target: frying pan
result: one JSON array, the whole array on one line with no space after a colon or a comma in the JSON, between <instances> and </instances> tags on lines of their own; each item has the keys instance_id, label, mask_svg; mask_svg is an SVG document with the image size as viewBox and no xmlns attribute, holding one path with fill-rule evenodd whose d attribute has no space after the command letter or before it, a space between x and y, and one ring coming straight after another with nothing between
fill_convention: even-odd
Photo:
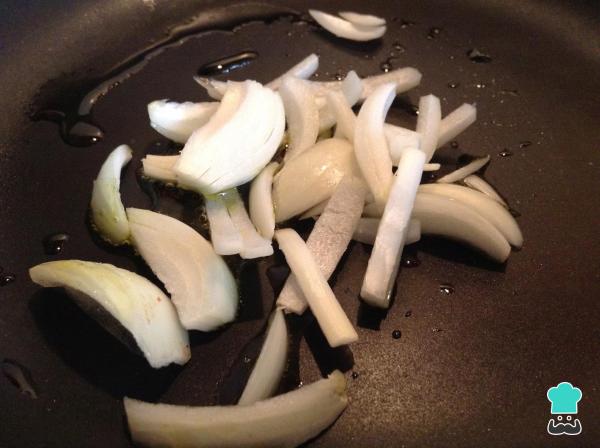
<instances>
[{"instance_id":1,"label":"frying pan","mask_svg":"<svg viewBox=\"0 0 600 448\"><path fill-rule=\"evenodd\" d=\"M126 205L156 209L188 221L204 232L198 217L202 204L196 197L146 185L137 176L141 155L175 150L148 126L145 105L153 99L202 100L203 93L190 78L204 63L248 49L260 53L255 62L229 74L231 78L269 80L312 51L321 54L320 78L331 79L338 70L356 69L361 75L375 74L395 50L392 66L417 66L424 74L423 83L395 104L391 118L411 126L415 118L403 111L422 94L437 93L446 112L466 101L478 103L479 121L459 139L459 148L444 148L439 156L451 166L461 154L492 154L493 160L485 175L519 212L526 245L502 266L491 265L473 250L428 237L407 254L420 260L419 267L401 269L394 304L386 315L361 306L357 296L370 249L353 243L331 283L338 298L359 329L360 341L348 349L329 350L311 316L290 319L292 354L282 391L308 383L338 367L348 373L351 404L335 425L309 444L313 446L566 446L596 446L600 441L599 340L600 305L599 171L600 111L600 3L591 1L475 0L402 2L316 1L309 5L331 11L356 10L388 17L389 29L383 41L361 44L338 40L294 15L307 9L305 2L292 0L259 4L230 1L178 1L4 0L0 5L0 100L3 113L0 122L0 266L16 280L0 288L0 357L23 365L39 397L33 400L0 375L0 447L130 446L120 399L125 395L152 401L200 405L235 402L255 357L276 289L287 273L281 257L240 263L230 260L241 282L242 304L238 322L214 333L192 335L193 359L183 368L150 369L142 358L130 353L56 290L41 291L28 280L27 268L50 259L75 258L109 262L150 276L148 269L126 249L107 249L88 228L87 211L92 181L109 150L124 142L135 148L134 160L125 173L121 191ZM79 148L62 142L56 122L30 119L42 110L61 110L71 119L81 97L100 82L142 60L146 50L208 28L212 30L165 51L98 101L91 117L104 131L104 139L93 145ZM578 416L584 429L580 436L551 437L545 430L551 412L545 391L563 380L583 390ZM46 255L41 241L57 231L71 236L58 255ZM493 58L487 65L472 62L465 53L474 47ZM451 284L453 294L440 291L441 284ZM497 156L507 148L511 157Z\"/></svg>"}]
</instances>

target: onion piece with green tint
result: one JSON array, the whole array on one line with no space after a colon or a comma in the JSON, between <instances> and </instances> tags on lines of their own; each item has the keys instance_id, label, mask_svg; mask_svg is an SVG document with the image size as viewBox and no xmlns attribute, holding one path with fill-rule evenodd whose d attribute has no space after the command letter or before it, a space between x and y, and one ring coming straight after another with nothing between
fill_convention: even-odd
<instances>
[{"instance_id":1,"label":"onion piece with green tint","mask_svg":"<svg viewBox=\"0 0 600 448\"><path fill-rule=\"evenodd\" d=\"M250 188L249 201L249 210L251 219L260 234L267 239L272 240L275 228L275 215L272 197L272 186L274 174L279 168L278 162L270 162L253 181Z\"/></svg>"},{"instance_id":2,"label":"onion piece with green tint","mask_svg":"<svg viewBox=\"0 0 600 448\"><path fill-rule=\"evenodd\" d=\"M177 185L177 177L174 168L174 166L180 156L176 155L164 156L147 154L142 160L142 165L143 175L148 178L170 184Z\"/></svg>"},{"instance_id":3,"label":"onion piece with green tint","mask_svg":"<svg viewBox=\"0 0 600 448\"><path fill-rule=\"evenodd\" d=\"M220 255L231 255L238 254L243 250L244 242L241 233L236 227L230 215L222 195L205 196L205 205L206 215L209 223L211 240L213 246L216 253Z\"/></svg>"}]
</instances>

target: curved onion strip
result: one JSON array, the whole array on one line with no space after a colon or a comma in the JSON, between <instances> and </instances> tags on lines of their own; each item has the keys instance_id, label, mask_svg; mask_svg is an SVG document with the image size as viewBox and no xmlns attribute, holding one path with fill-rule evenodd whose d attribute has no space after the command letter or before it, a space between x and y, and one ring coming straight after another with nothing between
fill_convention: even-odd
<instances>
[{"instance_id":1,"label":"curved onion strip","mask_svg":"<svg viewBox=\"0 0 600 448\"><path fill-rule=\"evenodd\" d=\"M347 248L361 215L367 190L365 183L360 179L353 177L343 178L338 186L315 225L306 243L307 246L325 279L329 279ZM293 273L286 282L277 300L277 305L283 307L286 312L301 314L305 311L307 304L297 279Z\"/></svg>"},{"instance_id":2,"label":"curved onion strip","mask_svg":"<svg viewBox=\"0 0 600 448\"><path fill-rule=\"evenodd\" d=\"M384 126L384 131L388 144L393 165L396 167L404 151L410 148L414 148L419 149L421 142L421 135L414 131L398 126L386 123Z\"/></svg>"},{"instance_id":3,"label":"curved onion strip","mask_svg":"<svg viewBox=\"0 0 600 448\"><path fill-rule=\"evenodd\" d=\"M266 239L272 240L275 228L275 216L272 198L272 186L274 173L278 170L279 166L278 162L272 162L264 168L258 176L253 181L250 188L249 201L249 210L251 219L259 232Z\"/></svg>"},{"instance_id":4,"label":"curved onion strip","mask_svg":"<svg viewBox=\"0 0 600 448\"><path fill-rule=\"evenodd\" d=\"M437 180L437 183L448 183L448 184L460 181L466 177L478 171L490 161L490 157L488 154L487 156L480 158L474 160L468 164L446 175Z\"/></svg>"},{"instance_id":5,"label":"curved onion strip","mask_svg":"<svg viewBox=\"0 0 600 448\"><path fill-rule=\"evenodd\" d=\"M379 26L386 25L386 20L380 17L368 14L362 14L354 12L346 11L348 12L338 12L339 16L355 25L365 27L375 27Z\"/></svg>"},{"instance_id":6,"label":"curved onion strip","mask_svg":"<svg viewBox=\"0 0 600 448\"><path fill-rule=\"evenodd\" d=\"M420 220L422 234L430 234L442 236L463 242L478 249L494 260L501 263L505 261L510 254L510 245L506 239L493 224L488 221L471 207L448 197L419 191L415 201L412 218Z\"/></svg>"},{"instance_id":7,"label":"curved onion strip","mask_svg":"<svg viewBox=\"0 0 600 448\"><path fill-rule=\"evenodd\" d=\"M337 138L344 138L352 143L354 140L354 133L356 122L356 117L354 113L345 98L344 95L339 92L332 91L327 94L328 105L335 118L336 127L334 136Z\"/></svg>"},{"instance_id":8,"label":"curved onion strip","mask_svg":"<svg viewBox=\"0 0 600 448\"><path fill-rule=\"evenodd\" d=\"M219 105L217 102L194 103L190 102L179 103L166 100L158 100L149 103L147 108L151 126L159 133L171 140L181 144L185 143L194 131L207 123L210 118L216 111Z\"/></svg>"},{"instance_id":9,"label":"curved onion strip","mask_svg":"<svg viewBox=\"0 0 600 448\"><path fill-rule=\"evenodd\" d=\"M177 219L147 210L128 208L127 213L130 222L132 242L137 250L168 291L184 328L191 330L210 331L234 320L237 311L238 297L236 282L228 267L220 256L215 253L211 244L193 229Z\"/></svg>"},{"instance_id":10,"label":"curved onion strip","mask_svg":"<svg viewBox=\"0 0 600 448\"><path fill-rule=\"evenodd\" d=\"M379 225L380 219L376 218L361 218L353 235L352 239L359 242L373 246ZM415 243L419 241L421 237L421 226L419 221L415 219L410 219L407 232L406 240L405 244L407 245Z\"/></svg>"},{"instance_id":11,"label":"curved onion strip","mask_svg":"<svg viewBox=\"0 0 600 448\"><path fill-rule=\"evenodd\" d=\"M112 244L117 245L126 243L130 233L127 218L120 194L120 178L122 168L131 160L132 154L131 147L122 144L112 151L103 164L93 185L91 203L92 219L95 226L103 238Z\"/></svg>"},{"instance_id":12,"label":"curved onion strip","mask_svg":"<svg viewBox=\"0 0 600 448\"><path fill-rule=\"evenodd\" d=\"M248 215L244 203L236 189L233 189L221 194L229 212L232 222L241 235L243 242L243 247L240 252L240 256L245 259L250 259L269 256L273 254L273 249L271 241L259 235Z\"/></svg>"},{"instance_id":13,"label":"curved onion strip","mask_svg":"<svg viewBox=\"0 0 600 448\"><path fill-rule=\"evenodd\" d=\"M469 206L497 228L511 245L515 247L521 247L523 243L523 236L517 223L513 216L502 206L497 202L491 199L484 194L464 186L449 184L428 184L420 186L419 191L444 196Z\"/></svg>"},{"instance_id":14,"label":"curved onion strip","mask_svg":"<svg viewBox=\"0 0 600 448\"><path fill-rule=\"evenodd\" d=\"M130 431L135 443L153 447L175 446L180 447L234 447L239 448L262 447L296 447L316 436L333 423L347 406L346 381L342 373L336 370L329 377L276 397L245 406L218 406L194 407L147 403L129 398L124 398L124 405Z\"/></svg>"},{"instance_id":15,"label":"curved onion strip","mask_svg":"<svg viewBox=\"0 0 600 448\"><path fill-rule=\"evenodd\" d=\"M371 76L362 79L362 84L363 88L361 98L363 100L370 96L376 88L384 84L391 82L395 83L397 95L407 91L419 85L422 75L417 69L410 67L406 67L393 70L383 74Z\"/></svg>"},{"instance_id":16,"label":"curved onion strip","mask_svg":"<svg viewBox=\"0 0 600 448\"><path fill-rule=\"evenodd\" d=\"M421 135L421 144L420 148L426 155L426 162L430 161L438 145L438 138L441 120L441 107L439 98L433 95L428 95L420 98L419 105L419 115L417 121L416 131Z\"/></svg>"},{"instance_id":17,"label":"curved onion strip","mask_svg":"<svg viewBox=\"0 0 600 448\"><path fill-rule=\"evenodd\" d=\"M508 208L508 204L506 202L497 192L492 186L479 176L475 175L469 175L462 180L467 186L476 190L486 195L490 198L496 201L502 205L506 208Z\"/></svg>"},{"instance_id":18,"label":"curved onion strip","mask_svg":"<svg viewBox=\"0 0 600 448\"><path fill-rule=\"evenodd\" d=\"M475 106L470 104L465 103L446 116L441 122L438 138L437 146L440 147L454 139L468 127L476 121L477 112Z\"/></svg>"},{"instance_id":19,"label":"curved onion strip","mask_svg":"<svg viewBox=\"0 0 600 448\"><path fill-rule=\"evenodd\" d=\"M426 163L425 165L424 163L423 171L426 172L438 171L441 167L441 164L437 163Z\"/></svg>"},{"instance_id":20,"label":"curved onion strip","mask_svg":"<svg viewBox=\"0 0 600 448\"><path fill-rule=\"evenodd\" d=\"M284 160L286 161L290 160L315 144L319 133L319 111L312 91L303 80L290 77L286 77L282 82L279 91L284 105L288 128L289 146L286 152Z\"/></svg>"},{"instance_id":21,"label":"curved onion strip","mask_svg":"<svg viewBox=\"0 0 600 448\"><path fill-rule=\"evenodd\" d=\"M302 292L328 342L331 347L336 347L358 341L358 335L335 296L310 251L300 236L293 229L283 229L275 231L275 237L292 272L295 276Z\"/></svg>"},{"instance_id":22,"label":"curved onion strip","mask_svg":"<svg viewBox=\"0 0 600 448\"><path fill-rule=\"evenodd\" d=\"M204 77L194 76L193 78L200 86L204 88L209 96L213 99L220 101L224 96L227 90L228 86L228 81L220 81L213 79Z\"/></svg>"},{"instance_id":23,"label":"curved onion strip","mask_svg":"<svg viewBox=\"0 0 600 448\"><path fill-rule=\"evenodd\" d=\"M367 41L377 39L383 36L386 31L386 26L369 27L357 26L347 20L313 9L309 9L309 13L317 23L325 29L338 37L358 41Z\"/></svg>"},{"instance_id":24,"label":"curved onion strip","mask_svg":"<svg viewBox=\"0 0 600 448\"><path fill-rule=\"evenodd\" d=\"M207 218L209 222L211 241L216 253L220 255L230 255L239 254L243 249L244 244L241 233L235 226L230 216L224 201L221 195L205 196L205 206Z\"/></svg>"},{"instance_id":25,"label":"curved onion strip","mask_svg":"<svg viewBox=\"0 0 600 448\"><path fill-rule=\"evenodd\" d=\"M168 156L152 155L148 154L142 160L143 176L166 183L177 184L177 177L174 170L174 166L179 157L178 155Z\"/></svg>"},{"instance_id":26,"label":"curved onion strip","mask_svg":"<svg viewBox=\"0 0 600 448\"><path fill-rule=\"evenodd\" d=\"M132 335L140 349L152 367L157 368L166 366L171 363L184 364L190 359L190 351L188 335L179 322L176 311L168 297L158 288L146 279L134 273L108 264L74 260L60 260L41 264L31 268L29 272L32 281L44 287L64 287L81 308L96 317L99 307L111 315ZM108 331L116 335L122 333L122 328L104 326Z\"/></svg>"},{"instance_id":27,"label":"curved onion strip","mask_svg":"<svg viewBox=\"0 0 600 448\"><path fill-rule=\"evenodd\" d=\"M273 313L267 332L266 337L259 356L237 405L248 405L263 400L272 396L277 389L286 366L288 345L288 336L285 318L281 309L277 308Z\"/></svg>"},{"instance_id":28,"label":"curved onion strip","mask_svg":"<svg viewBox=\"0 0 600 448\"><path fill-rule=\"evenodd\" d=\"M388 308L394 283L396 279L403 249L405 244L414 201L421 178L426 155L418 149L410 149L404 153L400 160L393 184L378 228L376 237L361 289L360 296L368 304L382 308Z\"/></svg>"},{"instance_id":29,"label":"curved onion strip","mask_svg":"<svg viewBox=\"0 0 600 448\"><path fill-rule=\"evenodd\" d=\"M317 71L319 64L319 58L320 57L313 53L304 59L277 78L265 85L273 90L278 90L284 78L289 76L300 79L308 79Z\"/></svg>"},{"instance_id":30,"label":"curved onion strip","mask_svg":"<svg viewBox=\"0 0 600 448\"><path fill-rule=\"evenodd\" d=\"M356 123L354 142L356 159L363 175L375 199L376 205L383 209L393 179L392 164L388 146L383 127L386 114L395 97L395 86L392 82L379 87L369 96L360 109Z\"/></svg>"}]
</instances>

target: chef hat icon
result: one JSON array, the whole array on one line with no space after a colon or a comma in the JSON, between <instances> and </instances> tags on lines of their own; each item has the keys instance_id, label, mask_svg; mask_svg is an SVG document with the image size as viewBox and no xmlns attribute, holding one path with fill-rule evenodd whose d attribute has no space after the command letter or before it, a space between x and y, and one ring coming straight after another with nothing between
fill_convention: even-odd
<instances>
[{"instance_id":1,"label":"chef hat icon","mask_svg":"<svg viewBox=\"0 0 600 448\"><path fill-rule=\"evenodd\" d=\"M551 414L576 414L578 411L578 403L582 397L582 391L568 382L561 382L557 386L549 388L547 392L547 397L551 404Z\"/></svg>"}]
</instances>

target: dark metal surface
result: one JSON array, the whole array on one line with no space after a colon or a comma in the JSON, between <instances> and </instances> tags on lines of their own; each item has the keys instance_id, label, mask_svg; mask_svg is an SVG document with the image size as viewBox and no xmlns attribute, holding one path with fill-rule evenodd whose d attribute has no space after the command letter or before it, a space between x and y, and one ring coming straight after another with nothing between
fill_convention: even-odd
<instances>
[{"instance_id":1,"label":"dark metal surface","mask_svg":"<svg viewBox=\"0 0 600 448\"><path fill-rule=\"evenodd\" d=\"M128 206L152 206L135 176L143 153L163 151L167 144L149 128L144 105L156 98L200 100L203 94L190 78L202 64L244 50L258 51L260 58L231 76L267 81L313 50L321 55L321 79L352 67L362 75L375 74L398 42L405 49L392 64L417 66L425 75L422 84L407 96L413 102L430 91L440 96L445 113L465 101L478 103L479 121L460 138L460 149L445 148L440 154L452 161L459 152L494 155L486 176L519 212L526 243L522 251L513 253L506 266L494 267L463 247L429 239L415 246L422 265L400 271L396 301L386 317L360 308L357 297L368 256L368 248L354 243L333 281L336 294L359 328L360 340L349 352L328 349L311 319L291 321L294 329L306 328L306 337L294 340L300 361L292 360L286 386L294 384L296 366L304 384L337 367L348 371L350 405L334 427L313 442L313 446L595 446L600 444L600 392L598 388L600 322L600 213L600 102L600 12L597 2L472 1L370 2L319 2L324 10L367 10L390 19L389 31L381 43L351 44L286 18L270 24L250 23L234 32L211 32L161 54L141 71L107 94L94 109L93 118L106 131L106 140L87 148L73 148L60 141L55 123L29 121L27 112L44 103L73 105L80 94L124 59L167 37L170 30L196 16L203 23L231 24L241 14L246 20L265 8L254 5L228 7L236 2L186 1L80 1L7 1L0 3L0 105L0 266L17 281L0 288L0 358L13 359L29 369L39 398L24 397L5 377L0 376L0 447L129 446L121 403L122 395L171 403L208 404L232 401L242 379L244 347L261 331L274 297L266 269L281 259L250 262L240 266L244 302L239 322L217 333L192 336L193 356L188 366L154 371L86 317L58 291L41 291L27 279L27 267L54 258L98 259L147 274L147 269L126 250L111 250L96 242L85 223L92 181L108 152L119 143L130 143L136 152L123 180L123 199ZM545 428L551 413L545 390L561 381L570 381L584 391L579 414L584 433L573 438L548 436ZM201 205L197 198L161 191L157 209L191 221ZM58 256L44 255L42 238L57 231L72 235ZM474 64L465 55L473 47L492 55L490 64ZM272 2L280 8L305 9L304 1ZM413 124L414 117L395 109L393 118ZM441 293L438 286L449 282L456 290L451 296ZM435 39L426 38L433 26L442 29ZM510 157L495 156L506 147L514 154ZM402 18L416 23L402 28ZM520 141L534 142L520 149ZM397 328L402 338L391 338Z\"/></svg>"}]
</instances>

